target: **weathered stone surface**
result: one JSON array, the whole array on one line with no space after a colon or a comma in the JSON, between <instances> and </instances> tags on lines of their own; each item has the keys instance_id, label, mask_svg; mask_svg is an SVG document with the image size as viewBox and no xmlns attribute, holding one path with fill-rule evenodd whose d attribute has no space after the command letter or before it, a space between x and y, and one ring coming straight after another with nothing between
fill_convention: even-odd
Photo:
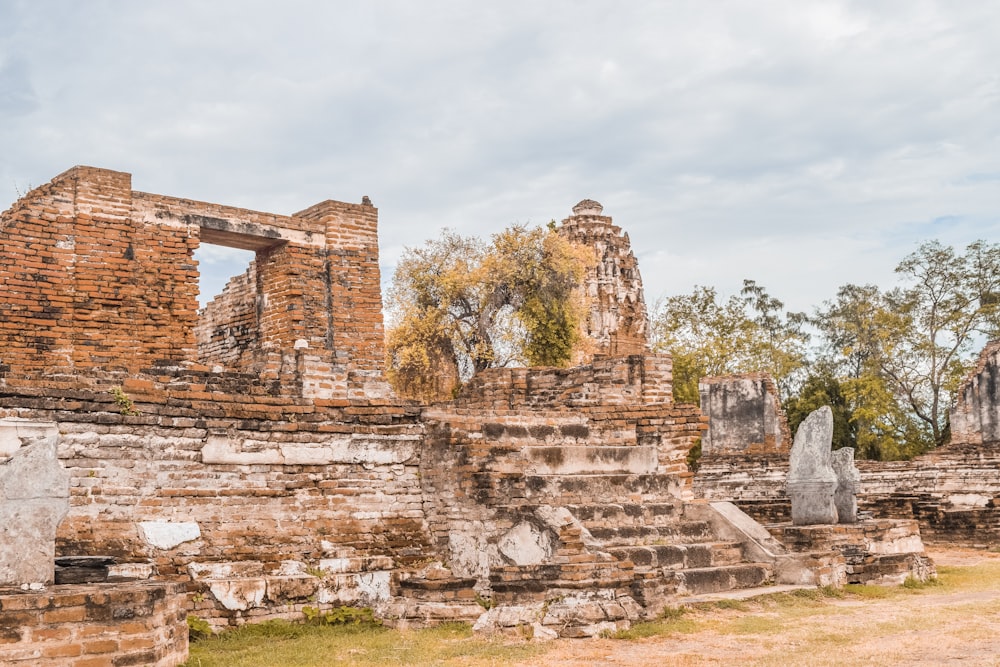
<instances>
[{"instance_id":1,"label":"weathered stone surface","mask_svg":"<svg viewBox=\"0 0 1000 667\"><path fill-rule=\"evenodd\" d=\"M763 373L704 378L699 381L700 405L709 422L708 429L702 440L702 458L735 454L758 453L779 453L788 452L791 445L791 437L786 418L780 404L777 388L770 376Z\"/></svg>"},{"instance_id":2,"label":"weathered stone surface","mask_svg":"<svg viewBox=\"0 0 1000 667\"><path fill-rule=\"evenodd\" d=\"M512 562L518 565L531 565L544 562L551 558L553 551L552 539L548 531L540 529L532 523L523 521L507 531L500 539L498 545L500 552Z\"/></svg>"},{"instance_id":3,"label":"weathered stone surface","mask_svg":"<svg viewBox=\"0 0 1000 667\"><path fill-rule=\"evenodd\" d=\"M563 221L557 229L560 234L572 241L596 250L597 260L584 279L584 293L591 311L584 325L585 333L594 343L595 349L575 359L576 363L587 363L593 354L618 355L641 354L647 351L647 318L642 283L637 261L631 249L628 234L613 224L610 217L602 215L603 207L598 202L587 199L573 207L573 215Z\"/></svg>"},{"instance_id":4,"label":"weathered stone surface","mask_svg":"<svg viewBox=\"0 0 1000 667\"><path fill-rule=\"evenodd\" d=\"M158 549L171 549L183 543L196 540L202 536L197 522L144 521L139 523L139 528L142 536L146 543Z\"/></svg>"},{"instance_id":5,"label":"weathered stone surface","mask_svg":"<svg viewBox=\"0 0 1000 667\"><path fill-rule=\"evenodd\" d=\"M963 382L956 393L956 402L950 413L951 444L978 444L1000 442L1000 340L995 340L988 343L981 352L976 366Z\"/></svg>"},{"instance_id":6,"label":"weathered stone surface","mask_svg":"<svg viewBox=\"0 0 1000 667\"><path fill-rule=\"evenodd\" d=\"M854 448L842 448L832 452L831 457L832 466L837 477L837 485L834 498L838 516L839 523L855 523L857 519L857 490L861 479L860 472L854 463Z\"/></svg>"},{"instance_id":7,"label":"weathered stone surface","mask_svg":"<svg viewBox=\"0 0 1000 667\"><path fill-rule=\"evenodd\" d=\"M14 451L10 459L0 465L0 585L18 585L30 583L52 583L54 579L55 536L57 527L69 510L69 475L57 458L58 437L50 435L42 438L24 439L22 447Z\"/></svg>"},{"instance_id":8,"label":"weathered stone surface","mask_svg":"<svg viewBox=\"0 0 1000 667\"><path fill-rule=\"evenodd\" d=\"M824 406L806 417L797 430L791 451L787 487L792 506L792 522L796 525L805 525L837 523L838 517L834 497L838 481L831 462L831 447L833 431L832 411L828 406Z\"/></svg>"}]
</instances>

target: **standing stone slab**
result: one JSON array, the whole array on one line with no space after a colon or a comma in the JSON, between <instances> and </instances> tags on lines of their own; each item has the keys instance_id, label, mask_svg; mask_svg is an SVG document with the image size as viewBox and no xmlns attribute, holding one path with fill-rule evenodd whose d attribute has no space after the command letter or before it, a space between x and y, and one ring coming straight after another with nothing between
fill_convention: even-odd
<instances>
[{"instance_id":1,"label":"standing stone slab","mask_svg":"<svg viewBox=\"0 0 1000 667\"><path fill-rule=\"evenodd\" d=\"M797 525L832 524L838 522L837 508L834 501L838 480L832 466L831 448L833 431L832 411L827 405L810 414L800 425L796 433L791 452L787 489L791 502L792 524Z\"/></svg>"},{"instance_id":2,"label":"standing stone slab","mask_svg":"<svg viewBox=\"0 0 1000 667\"><path fill-rule=\"evenodd\" d=\"M831 453L832 465L838 481L834 497L839 523L857 523L857 491L861 478L860 472L854 462L854 448L845 447Z\"/></svg>"},{"instance_id":3,"label":"standing stone slab","mask_svg":"<svg viewBox=\"0 0 1000 667\"><path fill-rule=\"evenodd\" d=\"M0 586L16 586L33 583L51 584L54 579L55 536L57 527L69 510L69 475L57 458L58 436L50 435L40 438L25 438L22 444L5 463L0 464Z\"/></svg>"}]
</instances>

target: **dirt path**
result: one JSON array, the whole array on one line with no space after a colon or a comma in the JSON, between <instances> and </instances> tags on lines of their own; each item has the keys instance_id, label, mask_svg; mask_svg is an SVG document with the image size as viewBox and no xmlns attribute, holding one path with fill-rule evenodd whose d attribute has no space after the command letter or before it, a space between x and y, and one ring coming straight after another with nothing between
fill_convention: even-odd
<instances>
[{"instance_id":1,"label":"dirt path","mask_svg":"<svg viewBox=\"0 0 1000 667\"><path fill-rule=\"evenodd\" d=\"M1000 586L979 590L973 585L956 592L936 593L933 588L889 599L845 600L828 599L823 602L790 609L756 602L749 611L723 610L699 613L688 629L683 627L669 635L637 640L558 640L548 653L533 659L530 664L537 667L590 665L767 666L807 665L812 666L873 665L995 665L1000 666ZM1000 561L1000 554L969 550L931 551L930 555L938 566L969 566L989 560Z\"/></svg>"}]
</instances>

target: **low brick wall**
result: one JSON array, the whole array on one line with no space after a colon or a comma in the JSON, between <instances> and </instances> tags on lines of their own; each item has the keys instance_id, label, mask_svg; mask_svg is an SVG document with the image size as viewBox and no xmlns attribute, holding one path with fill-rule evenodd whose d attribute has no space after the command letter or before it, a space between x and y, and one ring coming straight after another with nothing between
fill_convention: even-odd
<instances>
[{"instance_id":1,"label":"low brick wall","mask_svg":"<svg viewBox=\"0 0 1000 667\"><path fill-rule=\"evenodd\" d=\"M168 667L183 663L188 657L188 633L183 585L157 582L122 583L55 586L42 591L0 593L0 664L13 666L50 667L122 667L134 665Z\"/></svg>"}]
</instances>

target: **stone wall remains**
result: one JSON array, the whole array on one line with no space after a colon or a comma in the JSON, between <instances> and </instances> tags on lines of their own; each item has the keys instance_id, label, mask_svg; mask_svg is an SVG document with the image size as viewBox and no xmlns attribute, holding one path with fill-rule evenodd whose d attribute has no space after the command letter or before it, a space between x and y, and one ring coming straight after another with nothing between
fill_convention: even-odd
<instances>
[{"instance_id":1,"label":"stone wall remains","mask_svg":"<svg viewBox=\"0 0 1000 667\"><path fill-rule=\"evenodd\" d=\"M0 217L0 384L8 386L69 387L109 387L127 377L156 374L166 368L197 368L233 361L240 365L231 369L255 374L275 393L323 398L386 396L388 390L380 375L384 355L377 239L377 211L372 205L325 201L290 217L133 191L130 174L77 166L24 196ZM217 306L206 308L207 321L197 327L197 267L192 254L202 242L255 250L255 290L249 290L249 279L233 281ZM200 360L195 330L208 332L202 346L207 358ZM211 340L220 334L226 345L212 349ZM252 322L254 331L241 331Z\"/></svg>"},{"instance_id":2,"label":"stone wall remains","mask_svg":"<svg viewBox=\"0 0 1000 667\"><path fill-rule=\"evenodd\" d=\"M136 665L159 667L172 667L182 664L188 657L188 636L186 600L181 584L157 582L56 586L43 591L17 592L0 592L0 664L15 667L101 667Z\"/></svg>"},{"instance_id":3,"label":"stone wall remains","mask_svg":"<svg viewBox=\"0 0 1000 667\"><path fill-rule=\"evenodd\" d=\"M1000 450L994 426L1000 418L1000 403L994 390L1000 344L993 342L986 346L976 367L960 389L956 406L952 411L953 437L950 443L910 461L881 462L860 460L856 462L861 474L858 496L859 512L881 518L918 519L925 540L980 546L1000 544ZM731 500L747 513L764 522L786 521L791 516L785 487L788 471L788 455L781 453L748 450L740 453L738 441L730 450L718 455L713 448L702 459L693 483L695 496L715 500ZM740 421L738 411L730 411L730 419L739 423L725 425L728 433L746 432L744 443L756 442L758 420L755 415ZM709 403L709 441L715 422L713 403Z\"/></svg>"},{"instance_id":4,"label":"stone wall remains","mask_svg":"<svg viewBox=\"0 0 1000 667\"><path fill-rule=\"evenodd\" d=\"M981 352L976 366L958 389L956 403L950 413L951 443L955 445L963 444L976 445L1000 442L1000 340L994 340L987 344Z\"/></svg>"}]
</instances>

